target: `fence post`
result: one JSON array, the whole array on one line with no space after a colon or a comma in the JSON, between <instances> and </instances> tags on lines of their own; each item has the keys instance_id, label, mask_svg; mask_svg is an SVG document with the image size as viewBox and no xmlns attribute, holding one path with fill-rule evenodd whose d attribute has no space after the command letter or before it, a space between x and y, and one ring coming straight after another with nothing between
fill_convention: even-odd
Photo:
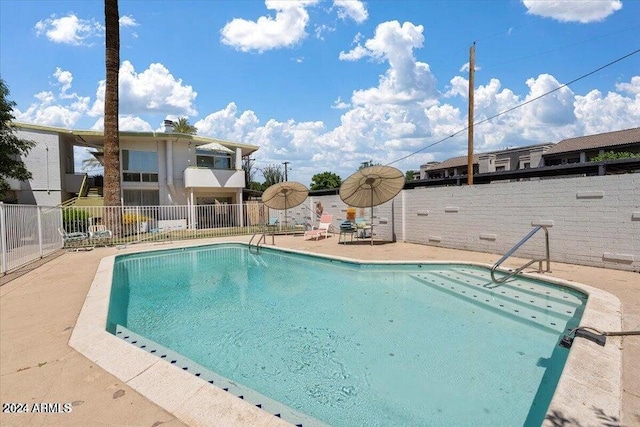
<instances>
[{"instance_id":1,"label":"fence post","mask_svg":"<svg viewBox=\"0 0 640 427\"><path fill-rule=\"evenodd\" d=\"M141 224L140 226L141 221L140 212L140 206L136 206L136 219L135 224L137 236L137 242L140 242L140 230Z\"/></svg>"},{"instance_id":2,"label":"fence post","mask_svg":"<svg viewBox=\"0 0 640 427\"><path fill-rule=\"evenodd\" d=\"M41 211L41 207L37 205L37 218L38 232L39 254L41 259L44 256L43 251L43 239L42 232Z\"/></svg>"},{"instance_id":3,"label":"fence post","mask_svg":"<svg viewBox=\"0 0 640 427\"><path fill-rule=\"evenodd\" d=\"M5 221L5 206L3 202L0 202L0 245L2 253L2 274L4 275L8 270L8 265L7 252L6 241L7 235Z\"/></svg>"}]
</instances>

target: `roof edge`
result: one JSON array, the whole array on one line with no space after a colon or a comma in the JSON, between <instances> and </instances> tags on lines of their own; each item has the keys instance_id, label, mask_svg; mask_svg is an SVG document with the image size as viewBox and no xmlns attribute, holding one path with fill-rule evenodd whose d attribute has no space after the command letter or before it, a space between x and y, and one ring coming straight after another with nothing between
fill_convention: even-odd
<instances>
[{"instance_id":1,"label":"roof edge","mask_svg":"<svg viewBox=\"0 0 640 427\"><path fill-rule=\"evenodd\" d=\"M217 138L178 133L151 132L119 131L120 136L141 137L148 137L152 138L165 137L177 137L181 139L189 139L198 142L206 143L215 142L241 148L253 149L255 151L261 147L255 145L225 140ZM76 129L69 129L57 127L34 124L19 122L13 122L13 126L30 130L45 131L68 135L89 136L93 136L97 137L104 136L104 132L96 130Z\"/></svg>"}]
</instances>

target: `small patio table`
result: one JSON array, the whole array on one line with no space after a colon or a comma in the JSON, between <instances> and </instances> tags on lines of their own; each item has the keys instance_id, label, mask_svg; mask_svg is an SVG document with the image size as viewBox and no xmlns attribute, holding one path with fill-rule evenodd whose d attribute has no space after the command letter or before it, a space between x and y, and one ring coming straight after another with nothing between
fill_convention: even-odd
<instances>
[{"instance_id":1,"label":"small patio table","mask_svg":"<svg viewBox=\"0 0 640 427\"><path fill-rule=\"evenodd\" d=\"M347 239L348 235L350 237L350 241L353 242L353 236L358 233L358 228L342 229L341 227L340 231L338 244L343 243L341 244L345 244L347 243Z\"/></svg>"}]
</instances>

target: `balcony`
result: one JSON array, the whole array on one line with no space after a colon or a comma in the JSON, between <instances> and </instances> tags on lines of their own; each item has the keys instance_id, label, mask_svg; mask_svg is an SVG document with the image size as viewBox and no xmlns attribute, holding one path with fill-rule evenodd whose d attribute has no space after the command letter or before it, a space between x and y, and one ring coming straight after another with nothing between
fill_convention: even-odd
<instances>
[{"instance_id":1,"label":"balcony","mask_svg":"<svg viewBox=\"0 0 640 427\"><path fill-rule=\"evenodd\" d=\"M224 169L220 169L197 167L192 166L185 169L184 174L184 178L185 188L245 188L245 175L243 170Z\"/></svg>"}]
</instances>

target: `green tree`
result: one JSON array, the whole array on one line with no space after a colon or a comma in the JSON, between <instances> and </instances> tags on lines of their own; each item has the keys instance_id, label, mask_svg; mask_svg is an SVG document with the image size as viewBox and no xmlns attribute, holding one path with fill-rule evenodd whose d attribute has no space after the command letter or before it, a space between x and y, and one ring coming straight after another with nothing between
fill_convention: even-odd
<instances>
[{"instance_id":1,"label":"green tree","mask_svg":"<svg viewBox=\"0 0 640 427\"><path fill-rule=\"evenodd\" d=\"M262 173L265 179L263 186L267 188L272 185L280 182L284 182L284 174L281 165L276 164L266 166L262 169Z\"/></svg>"},{"instance_id":2,"label":"green tree","mask_svg":"<svg viewBox=\"0 0 640 427\"><path fill-rule=\"evenodd\" d=\"M332 172L326 171L319 174L315 174L312 178L310 188L311 190L330 189L339 188L342 183L341 177Z\"/></svg>"},{"instance_id":3,"label":"green tree","mask_svg":"<svg viewBox=\"0 0 640 427\"><path fill-rule=\"evenodd\" d=\"M640 157L640 153L626 152L620 152L608 151L594 157L589 160L592 161L599 161L612 160L630 158Z\"/></svg>"},{"instance_id":4,"label":"green tree","mask_svg":"<svg viewBox=\"0 0 640 427\"><path fill-rule=\"evenodd\" d=\"M251 159L248 155L243 157L242 163L242 167L244 171L245 175L245 187L252 189L251 185L254 181L256 171L253 169L254 164L252 163L254 159Z\"/></svg>"},{"instance_id":5,"label":"green tree","mask_svg":"<svg viewBox=\"0 0 640 427\"><path fill-rule=\"evenodd\" d=\"M17 104L8 99L9 90L4 81L0 77L0 200L4 200L4 194L9 188L7 177L24 181L30 179L32 176L18 156L26 156L35 145L33 141L19 139L16 134L16 127L12 123L15 118L13 115L13 107Z\"/></svg>"},{"instance_id":6,"label":"green tree","mask_svg":"<svg viewBox=\"0 0 640 427\"><path fill-rule=\"evenodd\" d=\"M248 186L250 190L259 191L263 191L267 188L264 185L258 182L253 181L251 182L250 182L249 186Z\"/></svg>"},{"instance_id":7,"label":"green tree","mask_svg":"<svg viewBox=\"0 0 640 427\"><path fill-rule=\"evenodd\" d=\"M119 34L119 13L117 0L105 0L105 26L106 32L105 47L105 64L106 74L104 116L104 202L105 206L121 206L121 201L119 131L118 117L119 111L119 84L118 80L119 76L120 57L119 52L120 45Z\"/></svg>"},{"instance_id":8,"label":"green tree","mask_svg":"<svg viewBox=\"0 0 640 427\"><path fill-rule=\"evenodd\" d=\"M176 123L175 121L173 127L175 132L177 133L194 135L197 133L197 128L189 123L188 119L185 117L180 117Z\"/></svg>"},{"instance_id":9,"label":"green tree","mask_svg":"<svg viewBox=\"0 0 640 427\"><path fill-rule=\"evenodd\" d=\"M413 181L415 176L414 174L418 171L411 170L407 170L405 174L405 180L408 181Z\"/></svg>"}]
</instances>

